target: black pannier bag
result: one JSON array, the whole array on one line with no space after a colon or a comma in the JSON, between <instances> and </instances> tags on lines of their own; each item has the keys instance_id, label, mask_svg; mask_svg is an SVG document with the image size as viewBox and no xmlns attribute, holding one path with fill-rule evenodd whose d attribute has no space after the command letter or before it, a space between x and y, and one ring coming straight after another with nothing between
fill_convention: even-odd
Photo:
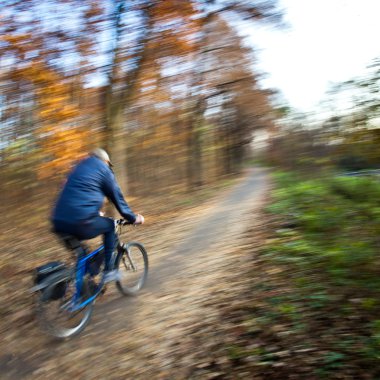
<instances>
[{"instance_id":1,"label":"black pannier bag","mask_svg":"<svg viewBox=\"0 0 380 380\"><path fill-rule=\"evenodd\" d=\"M54 261L38 267L35 269L34 282L35 286L39 284L51 275L59 272L67 268L64 263L58 261ZM67 284L63 282L59 282L55 287L49 299L56 300L64 296L66 290Z\"/></svg>"}]
</instances>

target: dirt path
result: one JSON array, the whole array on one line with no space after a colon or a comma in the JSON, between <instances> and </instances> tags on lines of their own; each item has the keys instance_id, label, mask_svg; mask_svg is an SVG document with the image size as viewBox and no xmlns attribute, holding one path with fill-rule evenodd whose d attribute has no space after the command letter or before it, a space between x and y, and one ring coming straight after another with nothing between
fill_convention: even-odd
<instances>
[{"instance_id":1,"label":"dirt path","mask_svg":"<svg viewBox=\"0 0 380 380\"><path fill-rule=\"evenodd\" d=\"M69 341L57 342L41 334L32 322L8 335L3 343L5 348L0 354L0 378L5 379L172 379L202 378L202 368L209 364L208 348L218 333L217 318L219 305L232 297L235 291L232 279L238 276L246 262L243 248L242 235L252 223L252 216L262 205L268 186L267 175L264 170L256 168L249 171L236 186L195 212L179 216L175 223L163 229L159 235L152 236L146 244L150 258L150 272L147 286L137 298L122 298L113 288L96 305L92 322L80 336Z\"/></svg>"}]
</instances>

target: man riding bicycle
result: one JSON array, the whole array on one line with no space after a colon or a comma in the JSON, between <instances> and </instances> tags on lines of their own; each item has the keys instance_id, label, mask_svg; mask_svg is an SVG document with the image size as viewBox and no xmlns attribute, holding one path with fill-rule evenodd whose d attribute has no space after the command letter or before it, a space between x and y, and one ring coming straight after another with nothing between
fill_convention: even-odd
<instances>
[{"instance_id":1,"label":"man riding bicycle","mask_svg":"<svg viewBox=\"0 0 380 380\"><path fill-rule=\"evenodd\" d=\"M103 149L97 148L90 153L88 157L80 162L69 175L56 203L52 216L54 232L74 235L80 240L91 239L103 234L105 261L104 283L120 280L120 276L117 270L111 270L111 259L116 240L115 228L113 219L101 216L100 213L105 197L111 201L124 219L133 224L144 224L144 219L143 215L133 213L126 202L112 170L112 164L108 155Z\"/></svg>"}]
</instances>

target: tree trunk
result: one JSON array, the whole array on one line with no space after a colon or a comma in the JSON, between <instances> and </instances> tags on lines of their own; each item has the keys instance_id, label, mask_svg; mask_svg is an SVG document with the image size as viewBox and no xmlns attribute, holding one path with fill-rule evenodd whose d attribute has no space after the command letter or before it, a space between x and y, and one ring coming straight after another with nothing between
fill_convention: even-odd
<instances>
[{"instance_id":1,"label":"tree trunk","mask_svg":"<svg viewBox=\"0 0 380 380\"><path fill-rule=\"evenodd\" d=\"M110 104L111 111L109 115L107 126L107 132L106 145L107 149L110 154L113 165L113 169L117 178L119 184L124 194L127 190L127 174L126 169L127 153L125 137L124 114L124 108L122 104L114 106Z\"/></svg>"},{"instance_id":2,"label":"tree trunk","mask_svg":"<svg viewBox=\"0 0 380 380\"><path fill-rule=\"evenodd\" d=\"M194 188L202 186L203 182L202 151L201 127L204 113L206 108L206 102L201 92L199 94L192 96L197 98L191 111L187 127L187 145L188 149L187 158L187 176L188 190L193 190ZM198 58L196 65L192 88L197 88L199 90L204 84L204 72L206 69L206 57L208 37L211 29L211 22L214 15L211 11L202 19L202 34L198 44Z\"/></svg>"},{"instance_id":3,"label":"tree trunk","mask_svg":"<svg viewBox=\"0 0 380 380\"><path fill-rule=\"evenodd\" d=\"M202 155L201 134L199 124L199 119L196 117L197 120L191 119L189 123L188 130L188 152L187 169L188 189L191 190L198 187L202 186L203 182L202 173Z\"/></svg>"},{"instance_id":4,"label":"tree trunk","mask_svg":"<svg viewBox=\"0 0 380 380\"><path fill-rule=\"evenodd\" d=\"M115 44L109 80L105 95L105 124L106 128L105 137L105 145L109 151L114 167L114 171L124 195L127 191L127 148L126 135L127 129L124 115L124 111L131 104L140 72L142 67L148 56L147 46L150 39L153 26L153 20L151 15L150 6L146 7L146 22L145 33L137 44L141 46L140 50L140 54L136 61L135 67L128 72L121 89L115 89L116 74L119 69L119 65L123 63L123 59L121 45L121 30L122 26L121 17L124 10L124 1L115 1Z\"/></svg>"}]
</instances>

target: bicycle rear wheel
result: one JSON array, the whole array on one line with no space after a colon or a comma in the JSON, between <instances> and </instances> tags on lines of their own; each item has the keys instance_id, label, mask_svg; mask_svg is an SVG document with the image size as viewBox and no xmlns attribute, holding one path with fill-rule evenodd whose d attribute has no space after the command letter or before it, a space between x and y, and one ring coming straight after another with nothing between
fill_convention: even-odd
<instances>
[{"instance_id":1,"label":"bicycle rear wheel","mask_svg":"<svg viewBox=\"0 0 380 380\"><path fill-rule=\"evenodd\" d=\"M79 310L74 311L69 307L73 305L74 297L76 290L75 274L69 271L65 271L55 278L51 284L42 291L37 304L37 315L42 328L47 333L57 338L68 338L79 334L86 326L90 319L93 307L93 301ZM88 298L90 294L87 282L84 280L82 291L82 299Z\"/></svg>"},{"instance_id":2,"label":"bicycle rear wheel","mask_svg":"<svg viewBox=\"0 0 380 380\"><path fill-rule=\"evenodd\" d=\"M135 296L144 285L148 274L148 256L144 247L140 243L132 242L125 245L125 246L118 254L116 259L115 266L119 271L121 275L121 280L116 282L117 289L124 295L129 296Z\"/></svg>"}]
</instances>

